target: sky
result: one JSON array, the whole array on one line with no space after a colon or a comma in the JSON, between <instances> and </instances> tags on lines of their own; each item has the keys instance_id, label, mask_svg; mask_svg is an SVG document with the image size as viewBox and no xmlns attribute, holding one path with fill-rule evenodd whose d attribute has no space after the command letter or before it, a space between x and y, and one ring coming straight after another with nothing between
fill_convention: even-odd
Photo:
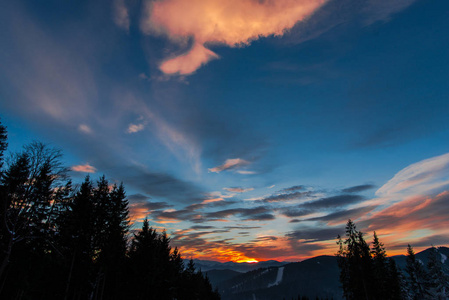
<instances>
[{"instance_id":1,"label":"sky","mask_svg":"<svg viewBox=\"0 0 449 300\"><path fill-rule=\"evenodd\" d=\"M370 241L375 230L390 254L404 254L408 242L417 250L449 244L449 37L448 33L449 2L417 0L126 0L100 1L18 0L1 3L0 16L0 116L8 131L9 152L14 152L33 140L40 140L64 151L64 160L74 181L81 182L87 174L96 181L103 174L112 182L125 183L134 229L147 217L154 228L166 230L184 257L223 261L295 261L322 254L333 255L338 250L335 242L338 234L343 235L346 221L351 218Z\"/></svg>"}]
</instances>

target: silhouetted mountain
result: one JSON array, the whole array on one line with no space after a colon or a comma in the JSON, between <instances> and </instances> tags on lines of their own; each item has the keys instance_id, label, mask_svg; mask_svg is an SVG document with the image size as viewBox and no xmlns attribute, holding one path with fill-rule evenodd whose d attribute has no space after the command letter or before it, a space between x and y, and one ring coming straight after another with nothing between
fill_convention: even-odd
<instances>
[{"instance_id":1,"label":"silhouetted mountain","mask_svg":"<svg viewBox=\"0 0 449 300\"><path fill-rule=\"evenodd\" d=\"M242 273L235 271L227 269L223 270L212 270L205 272L204 272L208 277L212 285L212 286L216 287L220 283L235 277L242 274Z\"/></svg>"},{"instance_id":2,"label":"silhouetted mountain","mask_svg":"<svg viewBox=\"0 0 449 300\"><path fill-rule=\"evenodd\" d=\"M272 266L261 269L260 264L253 264L260 268L241 274L236 273L232 278L232 271L227 270L226 273L216 270L209 271L208 275L214 287L218 288L223 300L254 300L289 299L299 296L307 296L312 299L316 297L334 299L342 299L343 295L339 278L340 271L337 264L337 258L334 256L319 256L299 262L286 264L282 266ZM449 248L440 246L439 250L442 262L449 267ZM416 254L417 259L425 265L427 264L427 258L430 252L430 248ZM400 268L404 270L406 262L406 256L402 255L392 257ZM222 282L219 278L223 278Z\"/></svg>"},{"instance_id":3,"label":"silhouetted mountain","mask_svg":"<svg viewBox=\"0 0 449 300\"><path fill-rule=\"evenodd\" d=\"M223 263L214 261L204 260L194 260L195 266L200 269L204 272L211 270L227 270L225 269L232 270L238 272L243 273L257 269L261 268L278 267L287 264L286 262L280 262L273 260L266 261L262 261L257 263L247 263L225 262Z\"/></svg>"}]
</instances>

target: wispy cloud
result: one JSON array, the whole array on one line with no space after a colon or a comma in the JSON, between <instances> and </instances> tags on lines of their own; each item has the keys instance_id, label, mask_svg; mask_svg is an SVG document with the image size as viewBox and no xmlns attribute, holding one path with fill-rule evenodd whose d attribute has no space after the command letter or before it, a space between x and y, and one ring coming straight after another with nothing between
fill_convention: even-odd
<instances>
[{"instance_id":1,"label":"wispy cloud","mask_svg":"<svg viewBox=\"0 0 449 300\"><path fill-rule=\"evenodd\" d=\"M91 134L92 132L92 130L88 125L84 124L80 124L78 128L79 131L86 134Z\"/></svg>"},{"instance_id":2,"label":"wispy cloud","mask_svg":"<svg viewBox=\"0 0 449 300\"><path fill-rule=\"evenodd\" d=\"M143 124L130 124L128 127L127 132L130 133L136 133L143 130L145 127L145 125Z\"/></svg>"},{"instance_id":3,"label":"wispy cloud","mask_svg":"<svg viewBox=\"0 0 449 300\"><path fill-rule=\"evenodd\" d=\"M76 172L93 173L95 173L97 169L89 164L85 164L83 165L76 165L71 167L72 170Z\"/></svg>"},{"instance_id":4,"label":"wispy cloud","mask_svg":"<svg viewBox=\"0 0 449 300\"><path fill-rule=\"evenodd\" d=\"M347 188L346 188L341 191L344 193L356 193L363 192L367 190L369 190L374 188L377 186L370 184L363 184L365 185L360 185Z\"/></svg>"},{"instance_id":5,"label":"wispy cloud","mask_svg":"<svg viewBox=\"0 0 449 300\"><path fill-rule=\"evenodd\" d=\"M129 31L130 21L128 9L126 5L125 0L114 0L113 7L113 18L116 25L121 28L127 31Z\"/></svg>"},{"instance_id":6,"label":"wispy cloud","mask_svg":"<svg viewBox=\"0 0 449 300\"><path fill-rule=\"evenodd\" d=\"M244 175L251 175L256 174L258 173L254 171L242 170L237 170L236 173Z\"/></svg>"},{"instance_id":7,"label":"wispy cloud","mask_svg":"<svg viewBox=\"0 0 449 300\"><path fill-rule=\"evenodd\" d=\"M242 193L254 190L254 188L248 188L234 187L230 187L228 188L223 188L223 189L228 191L231 192L238 193Z\"/></svg>"},{"instance_id":8,"label":"wispy cloud","mask_svg":"<svg viewBox=\"0 0 449 300\"><path fill-rule=\"evenodd\" d=\"M376 191L376 196L384 198L397 198L393 196L420 195L427 194L433 190L435 190L438 194L438 189L449 184L449 153L421 161L413 164L405 168L399 172L389 181Z\"/></svg>"},{"instance_id":9,"label":"wispy cloud","mask_svg":"<svg viewBox=\"0 0 449 300\"><path fill-rule=\"evenodd\" d=\"M166 60L159 66L162 71L169 74L177 73L182 74L190 74L212 59L219 56L204 46L208 44L224 44L231 47L248 45L254 40L272 35L277 36L283 35L285 31L293 27L298 21L303 20L309 16L326 1L324 0L290 0L278 1L232 0L228 1L212 0L164 0L166 1L147 2L145 17L141 20L141 29L148 34L166 34L173 42L178 42L193 38L193 44L188 53Z\"/></svg>"},{"instance_id":10,"label":"wispy cloud","mask_svg":"<svg viewBox=\"0 0 449 300\"><path fill-rule=\"evenodd\" d=\"M219 173L225 170L235 169L249 164L250 162L247 161L240 158L236 158L234 159L227 159L222 165L208 169L209 172L212 172ZM248 174L246 173L241 173L244 174Z\"/></svg>"}]
</instances>

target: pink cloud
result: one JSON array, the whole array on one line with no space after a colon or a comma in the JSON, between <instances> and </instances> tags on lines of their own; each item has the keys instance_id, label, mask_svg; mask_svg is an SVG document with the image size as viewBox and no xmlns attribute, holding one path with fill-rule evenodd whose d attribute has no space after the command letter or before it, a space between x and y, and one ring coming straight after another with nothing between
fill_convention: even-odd
<instances>
[{"instance_id":1,"label":"pink cloud","mask_svg":"<svg viewBox=\"0 0 449 300\"><path fill-rule=\"evenodd\" d=\"M88 164L83 164L85 165L78 165L72 166L72 168L71 169L76 172L93 173L95 173L97 169L94 167Z\"/></svg>"},{"instance_id":2,"label":"pink cloud","mask_svg":"<svg viewBox=\"0 0 449 300\"><path fill-rule=\"evenodd\" d=\"M167 74L190 74L212 59L219 58L217 54L204 47L208 44L222 44L232 47L248 45L253 41L262 37L275 36L281 36L298 22L305 19L326 2L325 0L285 0L281 1L269 0L265 1L251 0L164 0L166 1L147 2L146 14L141 23L142 30L148 34L166 34L173 42L184 42L193 37L194 43L188 53L166 60L160 65L160 69Z\"/></svg>"},{"instance_id":3,"label":"pink cloud","mask_svg":"<svg viewBox=\"0 0 449 300\"><path fill-rule=\"evenodd\" d=\"M136 133L143 130L145 126L144 124L130 124L127 131L129 133Z\"/></svg>"},{"instance_id":4,"label":"pink cloud","mask_svg":"<svg viewBox=\"0 0 449 300\"><path fill-rule=\"evenodd\" d=\"M236 187L231 187L229 188L223 188L223 189L228 191L231 192L238 193L242 193L254 190L254 188L248 188L244 189L246 188Z\"/></svg>"},{"instance_id":5,"label":"pink cloud","mask_svg":"<svg viewBox=\"0 0 449 300\"><path fill-rule=\"evenodd\" d=\"M115 0L113 6L113 16L115 24L119 27L127 31L129 30L130 22L128 10L125 3L125 0Z\"/></svg>"},{"instance_id":6,"label":"pink cloud","mask_svg":"<svg viewBox=\"0 0 449 300\"><path fill-rule=\"evenodd\" d=\"M221 165L216 167L210 168L208 169L210 173L211 172L220 173L220 172L225 170L237 168L245 165L249 164L249 162L245 160L238 158L234 158L236 159L227 159L224 164Z\"/></svg>"},{"instance_id":7,"label":"pink cloud","mask_svg":"<svg viewBox=\"0 0 449 300\"><path fill-rule=\"evenodd\" d=\"M195 43L191 50L187 53L165 61L160 65L160 68L164 73L169 74L178 73L182 75L190 74L199 68L204 64L213 59L219 58L219 56L199 43Z\"/></svg>"},{"instance_id":8,"label":"pink cloud","mask_svg":"<svg viewBox=\"0 0 449 300\"><path fill-rule=\"evenodd\" d=\"M80 124L78 128L78 130L86 134L90 134L92 133L92 129L87 125L83 124Z\"/></svg>"}]
</instances>

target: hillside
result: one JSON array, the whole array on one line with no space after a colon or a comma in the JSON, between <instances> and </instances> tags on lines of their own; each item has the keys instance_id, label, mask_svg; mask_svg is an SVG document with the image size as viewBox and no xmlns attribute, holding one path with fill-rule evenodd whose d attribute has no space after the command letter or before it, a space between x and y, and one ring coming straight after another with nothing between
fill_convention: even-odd
<instances>
[{"instance_id":1,"label":"hillside","mask_svg":"<svg viewBox=\"0 0 449 300\"><path fill-rule=\"evenodd\" d=\"M234 270L210 270L207 273L214 287L218 288L223 300L265 300L297 297L299 295L313 298L317 297L324 298L342 299L342 291L340 287L339 276L339 271L336 256L319 256L299 262L291 263L280 266L261 267L257 264L253 264L257 269L244 273L239 273ZM449 248L445 247L440 247L441 261L449 268ZM426 265L430 248L416 254L417 259ZM396 262L399 267L403 270L406 264L406 256L402 255L392 257Z\"/></svg>"}]
</instances>

